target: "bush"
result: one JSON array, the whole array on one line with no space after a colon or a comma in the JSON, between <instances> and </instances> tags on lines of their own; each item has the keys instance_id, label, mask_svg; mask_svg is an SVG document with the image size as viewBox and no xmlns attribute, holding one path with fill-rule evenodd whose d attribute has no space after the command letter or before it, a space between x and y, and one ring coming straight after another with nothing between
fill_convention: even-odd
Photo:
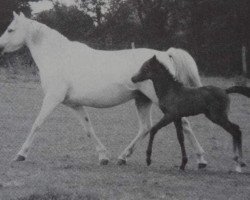
<instances>
[{"instance_id":1,"label":"bush","mask_svg":"<svg viewBox=\"0 0 250 200\"><path fill-rule=\"evenodd\" d=\"M82 11L79 10L76 6L72 6L68 7L60 4L55 4L54 8L50 10L41 12L36 18L39 21L58 31L71 40L84 41L87 33L92 29L94 28L94 23L91 17Z\"/></svg>"}]
</instances>

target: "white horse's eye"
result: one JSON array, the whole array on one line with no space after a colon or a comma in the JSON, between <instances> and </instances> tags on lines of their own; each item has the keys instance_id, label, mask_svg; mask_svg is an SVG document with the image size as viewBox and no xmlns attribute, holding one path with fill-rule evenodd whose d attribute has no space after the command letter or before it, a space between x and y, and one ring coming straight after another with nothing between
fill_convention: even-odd
<instances>
[{"instance_id":1,"label":"white horse's eye","mask_svg":"<svg viewBox=\"0 0 250 200\"><path fill-rule=\"evenodd\" d=\"M10 33L14 31L13 29L8 29L8 33Z\"/></svg>"}]
</instances>

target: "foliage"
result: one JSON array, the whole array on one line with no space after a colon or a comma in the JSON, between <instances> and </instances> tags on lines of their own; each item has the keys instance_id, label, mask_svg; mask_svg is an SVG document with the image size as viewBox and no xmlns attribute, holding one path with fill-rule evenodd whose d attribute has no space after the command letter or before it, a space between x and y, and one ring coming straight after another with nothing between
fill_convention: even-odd
<instances>
[{"instance_id":1,"label":"foliage","mask_svg":"<svg viewBox=\"0 0 250 200\"><path fill-rule=\"evenodd\" d=\"M82 10L86 12L91 12L95 14L92 17L93 21L94 20L99 26L103 18L103 12L102 10L106 8L107 4L107 1L103 0L78 0L77 2L79 3Z\"/></svg>"},{"instance_id":2,"label":"foliage","mask_svg":"<svg viewBox=\"0 0 250 200\"><path fill-rule=\"evenodd\" d=\"M68 7L57 3L52 10L44 11L37 16L37 20L49 26L50 27L55 29L67 37L72 40L84 41L85 36L87 32L94 28L93 20L92 20L90 16L83 12L79 10L76 6L72 6Z\"/></svg>"}]
</instances>

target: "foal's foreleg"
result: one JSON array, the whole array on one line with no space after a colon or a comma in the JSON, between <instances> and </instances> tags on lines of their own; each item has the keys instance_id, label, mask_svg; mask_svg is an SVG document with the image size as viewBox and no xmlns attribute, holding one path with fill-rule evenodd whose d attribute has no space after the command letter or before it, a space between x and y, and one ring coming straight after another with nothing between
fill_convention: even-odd
<instances>
[{"instance_id":1,"label":"foal's foreleg","mask_svg":"<svg viewBox=\"0 0 250 200\"><path fill-rule=\"evenodd\" d=\"M64 97L64 93L62 93L58 95L56 95L52 93L48 93L47 95L46 93L44 100L43 98L43 103L41 109L41 110L35 121L27 138L14 160L17 161L22 161L26 159L28 152L35 137L36 132L35 132L38 127L43 123L46 118L53 110L58 104L62 102Z\"/></svg>"},{"instance_id":2,"label":"foal's foreleg","mask_svg":"<svg viewBox=\"0 0 250 200\"><path fill-rule=\"evenodd\" d=\"M107 155L108 153L107 149L106 148L101 142L97 135L95 133L93 128L88 114L84 108L83 106L74 106L76 107L71 107L75 112L80 120L81 124L83 125L88 136L93 138L93 141L97 151L99 155L99 158L100 164L104 165L108 164L109 160Z\"/></svg>"},{"instance_id":3,"label":"foal's foreleg","mask_svg":"<svg viewBox=\"0 0 250 200\"><path fill-rule=\"evenodd\" d=\"M174 120L175 119L171 116L167 114L165 114L163 118L155 125L151 128L149 132L150 132L150 136L148 145L146 153L146 161L147 165L150 165L151 163L151 158L153 142L155 135L158 131L159 130L163 127L166 126Z\"/></svg>"},{"instance_id":4,"label":"foal's foreleg","mask_svg":"<svg viewBox=\"0 0 250 200\"><path fill-rule=\"evenodd\" d=\"M177 137L181 148L182 158L182 163L180 167L181 170L184 170L188 160L186 153L184 141L184 137L183 132L182 123L181 119L179 119L174 122L176 129L177 133Z\"/></svg>"},{"instance_id":5,"label":"foal's foreleg","mask_svg":"<svg viewBox=\"0 0 250 200\"><path fill-rule=\"evenodd\" d=\"M207 166L207 162L204 158L204 155L205 153L202 147L195 136L188 120L186 119L188 118L182 118L182 121L183 131L187 137L192 146L195 151L197 157L198 167L199 168L205 168Z\"/></svg>"}]
</instances>

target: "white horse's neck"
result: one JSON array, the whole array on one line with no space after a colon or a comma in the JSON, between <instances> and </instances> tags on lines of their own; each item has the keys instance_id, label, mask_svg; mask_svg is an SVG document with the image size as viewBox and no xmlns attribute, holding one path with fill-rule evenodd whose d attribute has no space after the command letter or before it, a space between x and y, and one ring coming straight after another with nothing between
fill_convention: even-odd
<instances>
[{"instance_id":1,"label":"white horse's neck","mask_svg":"<svg viewBox=\"0 0 250 200\"><path fill-rule=\"evenodd\" d=\"M33 20L26 19L28 33L26 39L26 44L30 49L35 48L41 47L43 43L44 44L49 43L54 46L56 44L61 42L65 42L64 43L69 41L68 39L58 32L52 29L45 25Z\"/></svg>"},{"instance_id":2,"label":"white horse's neck","mask_svg":"<svg viewBox=\"0 0 250 200\"><path fill-rule=\"evenodd\" d=\"M57 31L50 28L45 25L38 22L32 20L26 19L23 25L25 26L27 32L26 33L25 44L29 49L34 60L39 70L42 85L46 88L51 87L47 85L55 85L63 79L69 71L68 68L72 71L76 66L82 65L85 59L89 59L91 57L93 49L81 43L77 42L73 42L69 40Z\"/></svg>"}]
</instances>

